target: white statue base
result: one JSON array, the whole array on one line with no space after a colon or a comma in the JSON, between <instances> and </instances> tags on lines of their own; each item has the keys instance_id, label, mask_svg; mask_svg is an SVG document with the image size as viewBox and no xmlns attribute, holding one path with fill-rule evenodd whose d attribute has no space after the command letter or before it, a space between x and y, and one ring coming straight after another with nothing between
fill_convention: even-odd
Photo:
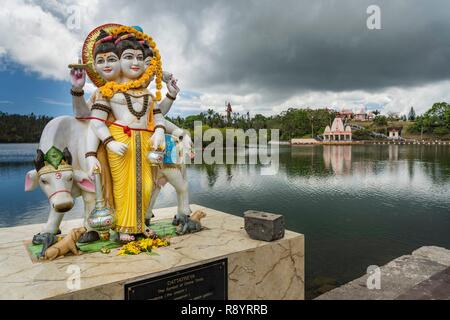
<instances>
[{"instance_id":1,"label":"white statue base","mask_svg":"<svg viewBox=\"0 0 450 320\"><path fill-rule=\"evenodd\" d=\"M6 228L0 228L0 299L126 299L125 287L137 281L161 277L193 267L200 267L214 261L227 261L227 271L223 278L227 284L226 295L228 299L304 299L304 236L287 230L284 239L272 242L264 242L250 239L243 228L244 222L243 218L196 205L190 205L193 211L200 209L206 212L207 216L202 220L202 224L206 229L196 233L172 238L170 246L154 249L155 255L117 256L114 249L109 254L93 253L63 257L50 262L32 263L23 243L24 240L29 240L42 228L40 224ZM156 219L172 218L175 208L155 209ZM69 220L61 223L63 234L81 225L81 220Z\"/></svg>"}]
</instances>

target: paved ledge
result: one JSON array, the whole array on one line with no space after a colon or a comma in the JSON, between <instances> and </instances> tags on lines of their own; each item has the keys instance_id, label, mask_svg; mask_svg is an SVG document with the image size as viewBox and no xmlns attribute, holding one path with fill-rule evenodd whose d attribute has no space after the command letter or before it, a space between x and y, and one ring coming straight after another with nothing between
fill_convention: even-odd
<instances>
[{"instance_id":1,"label":"paved ledge","mask_svg":"<svg viewBox=\"0 0 450 320\"><path fill-rule=\"evenodd\" d=\"M383 300L406 299L446 299L450 298L450 272L448 268L450 267L450 250L434 246L425 246L416 250L410 255L402 256L381 267L381 290L369 290L366 284L369 275L365 275L342 286L328 292L316 298L318 300Z\"/></svg>"},{"instance_id":2,"label":"paved ledge","mask_svg":"<svg viewBox=\"0 0 450 320\"><path fill-rule=\"evenodd\" d=\"M207 215L201 222L207 229L200 232L173 238L170 246L156 249L157 255L117 256L114 249L110 254L92 253L60 258L53 261L33 264L24 247L23 240L29 240L41 230L42 224L28 225L9 228L0 228L0 299L124 299L124 284L161 275L224 258L228 259L228 299L304 299L304 236L287 230L284 238L273 242L264 242L250 239L244 229L244 218L196 205L191 205L192 210L203 209ZM78 291L68 289L67 282L69 275L67 271L70 265L78 265L81 271L81 287ZM172 218L177 208L165 208L155 210L156 219ZM82 220L65 220L61 226L62 232L67 233L70 229L81 226Z\"/></svg>"}]
</instances>

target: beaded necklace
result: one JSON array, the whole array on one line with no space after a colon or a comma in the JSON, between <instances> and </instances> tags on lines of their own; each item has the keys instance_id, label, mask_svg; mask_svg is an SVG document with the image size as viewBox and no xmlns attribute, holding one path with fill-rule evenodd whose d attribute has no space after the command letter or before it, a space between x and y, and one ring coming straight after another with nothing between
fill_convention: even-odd
<instances>
[{"instance_id":1,"label":"beaded necklace","mask_svg":"<svg viewBox=\"0 0 450 320\"><path fill-rule=\"evenodd\" d=\"M128 109L132 115L133 114L139 121L140 119L140 118L146 114L149 103L149 95L144 95L143 98L143 106L141 111L136 111L133 107L133 105L129 94L125 92L123 92L124 95L126 100Z\"/></svg>"}]
</instances>

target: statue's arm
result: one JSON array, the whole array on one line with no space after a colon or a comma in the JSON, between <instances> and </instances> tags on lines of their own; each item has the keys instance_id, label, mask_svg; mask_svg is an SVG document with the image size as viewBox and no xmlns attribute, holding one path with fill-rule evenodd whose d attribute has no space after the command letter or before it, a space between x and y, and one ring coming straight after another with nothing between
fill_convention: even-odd
<instances>
[{"instance_id":1,"label":"statue's arm","mask_svg":"<svg viewBox=\"0 0 450 320\"><path fill-rule=\"evenodd\" d=\"M174 124L170 121L166 119L165 120L165 124L166 132L177 137L184 137L187 133L186 131L180 128Z\"/></svg>"},{"instance_id":2,"label":"statue's arm","mask_svg":"<svg viewBox=\"0 0 450 320\"><path fill-rule=\"evenodd\" d=\"M168 113L180 90L178 86L177 85L177 80L173 78L173 75L169 73L164 73L163 71L163 81L166 82L167 86L168 93L166 94L166 98L163 99L161 103L158 104L157 108L161 111L163 116L167 114Z\"/></svg>"},{"instance_id":3,"label":"statue's arm","mask_svg":"<svg viewBox=\"0 0 450 320\"><path fill-rule=\"evenodd\" d=\"M87 129L86 142L86 153L85 155L88 174L91 177L93 177L94 170L96 167L101 168L100 162L98 161L97 152L100 141L93 129L90 122L90 124Z\"/></svg>"},{"instance_id":4,"label":"statue's arm","mask_svg":"<svg viewBox=\"0 0 450 320\"><path fill-rule=\"evenodd\" d=\"M157 105L156 109L162 110L161 111L163 116L167 114L170 111L171 107L172 106L175 99L170 98L166 96L166 98L165 98Z\"/></svg>"},{"instance_id":5,"label":"statue's arm","mask_svg":"<svg viewBox=\"0 0 450 320\"><path fill-rule=\"evenodd\" d=\"M91 109L91 117L95 119L90 119L90 127L95 135L99 140L97 143L102 142L108 150L113 152L120 156L124 155L128 148L128 145L124 143L115 140L112 136L109 129L106 124L105 121L112 110L109 102L103 100L99 100L93 105ZM95 143L90 141L89 146L94 147Z\"/></svg>"},{"instance_id":6,"label":"statue's arm","mask_svg":"<svg viewBox=\"0 0 450 320\"><path fill-rule=\"evenodd\" d=\"M86 117L90 115L90 110L84 98L84 92L83 88L85 84L86 77L86 73L84 69L71 68L70 73L72 88L71 87L72 100L73 112L76 117Z\"/></svg>"},{"instance_id":7,"label":"statue's arm","mask_svg":"<svg viewBox=\"0 0 450 320\"><path fill-rule=\"evenodd\" d=\"M90 115L90 109L84 98L84 95L80 95L84 92L73 89L72 90L72 100L73 112L76 117L86 117Z\"/></svg>"},{"instance_id":8,"label":"statue's arm","mask_svg":"<svg viewBox=\"0 0 450 320\"><path fill-rule=\"evenodd\" d=\"M154 119L155 129L154 133L151 138L151 144L154 149L158 149L163 150L165 149L165 139L166 125L166 121L161 112L156 112L158 113L154 113Z\"/></svg>"},{"instance_id":9,"label":"statue's arm","mask_svg":"<svg viewBox=\"0 0 450 320\"><path fill-rule=\"evenodd\" d=\"M92 109L93 104L95 104L97 99L98 93L98 88L91 96L87 102L86 103L89 110L89 114L91 111L91 107Z\"/></svg>"},{"instance_id":10,"label":"statue's arm","mask_svg":"<svg viewBox=\"0 0 450 320\"><path fill-rule=\"evenodd\" d=\"M163 130L163 134L166 130L166 120L162 114L163 113L155 113L154 116L155 129L155 133L160 131L156 131L158 130Z\"/></svg>"},{"instance_id":11,"label":"statue's arm","mask_svg":"<svg viewBox=\"0 0 450 320\"><path fill-rule=\"evenodd\" d=\"M86 149L87 152L92 154L96 153L101 140L98 137L93 127L92 122L90 122L87 132Z\"/></svg>"},{"instance_id":12,"label":"statue's arm","mask_svg":"<svg viewBox=\"0 0 450 320\"><path fill-rule=\"evenodd\" d=\"M90 121L88 133L88 138L87 145L93 148L98 147L99 141L106 142L104 141L111 136L111 134L108 127L106 126L105 121L107 118L110 111L108 111L108 107L105 103L105 109L99 109L102 108L98 105L94 106L91 112L91 117L98 119L91 119ZM98 141L94 142L94 135ZM89 148L90 151L94 149Z\"/></svg>"},{"instance_id":13,"label":"statue's arm","mask_svg":"<svg viewBox=\"0 0 450 320\"><path fill-rule=\"evenodd\" d=\"M101 167L97 157L97 152L100 142L110 135L108 128L103 121L95 119L91 119L88 126L87 130L86 139L86 152L85 156L88 173L89 176L93 176L93 174L95 167ZM104 110L96 109L95 110L95 106L90 115L91 116L99 119L106 120L108 116L108 112Z\"/></svg>"}]
</instances>

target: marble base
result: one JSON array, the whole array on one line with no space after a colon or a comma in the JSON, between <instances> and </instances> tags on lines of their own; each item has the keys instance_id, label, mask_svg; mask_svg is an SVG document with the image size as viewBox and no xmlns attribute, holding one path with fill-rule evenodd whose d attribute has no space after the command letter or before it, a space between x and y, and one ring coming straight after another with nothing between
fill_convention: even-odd
<instances>
[{"instance_id":1,"label":"marble base","mask_svg":"<svg viewBox=\"0 0 450 320\"><path fill-rule=\"evenodd\" d=\"M304 299L304 236L287 230L284 238L273 242L265 242L250 239L244 229L244 218L196 205L191 205L192 210L203 209L208 215L201 221L207 229L200 232L173 238L169 247L155 249L158 255L117 256L114 249L110 254L94 253L63 257L50 262L32 263L23 244L23 240L28 240L41 229L42 225L30 225L8 228L0 228L0 299L124 299L124 284L154 277L224 258L228 258L228 299ZM173 217L176 208L164 208L155 210L156 219L165 219ZM81 220L69 220L62 223L63 233L81 225ZM73 289L73 270L80 270L80 285L78 289Z\"/></svg>"}]
</instances>

